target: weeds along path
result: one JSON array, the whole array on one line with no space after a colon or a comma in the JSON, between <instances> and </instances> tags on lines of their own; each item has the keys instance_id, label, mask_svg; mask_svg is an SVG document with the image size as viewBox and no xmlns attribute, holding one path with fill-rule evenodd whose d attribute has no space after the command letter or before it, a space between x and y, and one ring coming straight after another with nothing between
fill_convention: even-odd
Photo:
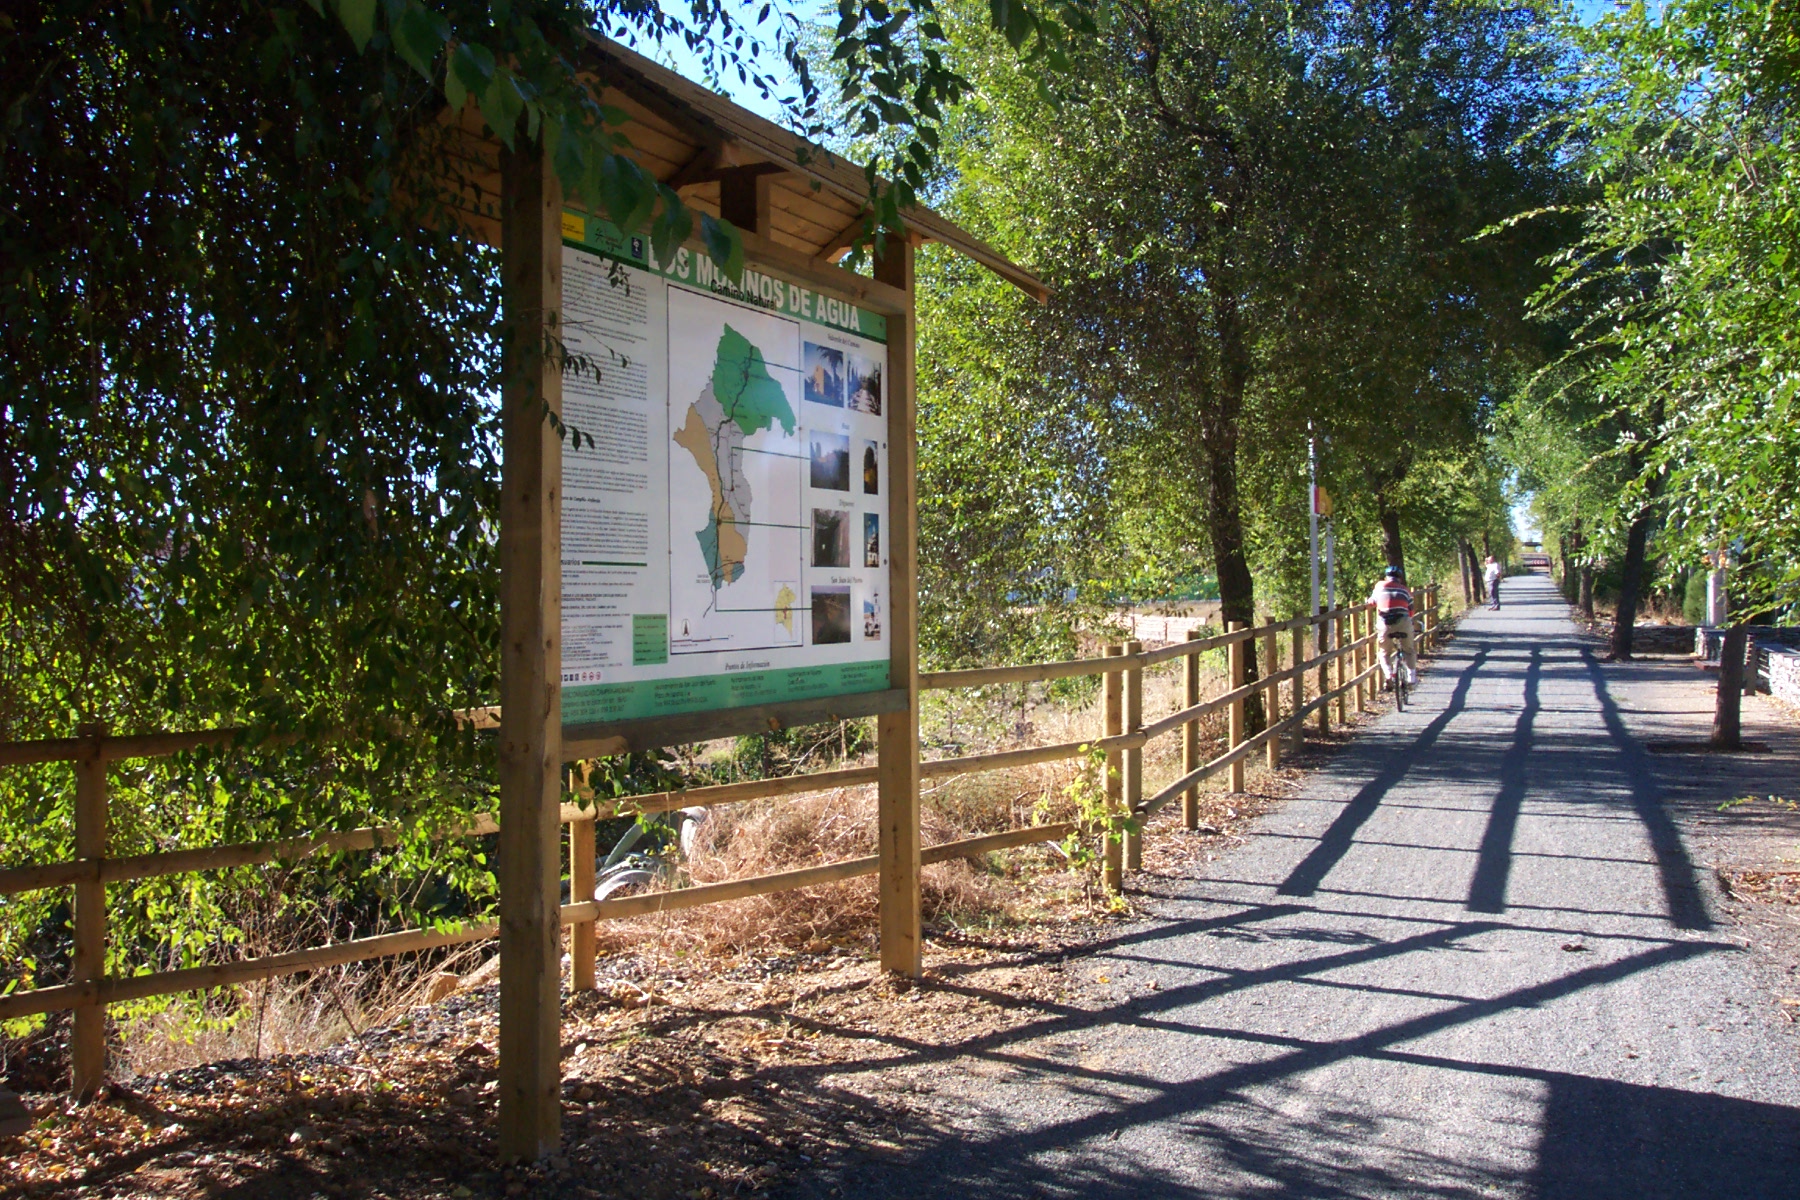
<instances>
[{"instance_id":1,"label":"weeds along path","mask_svg":"<svg viewBox=\"0 0 1800 1200\"><path fill-rule=\"evenodd\" d=\"M1800 757L1792 737L1752 764L1649 754L1645 741L1704 734L1706 690L1690 667L1601 663L1547 579L1509 579L1502 612L1472 611L1404 714L1386 714L1259 823L1244 847L1161 883L1153 917L1069 963L1066 998L1039 1007L1035 1020L860 1086L931 1096L929 1118L889 1154L794 1181L793 1196L1177 1196L1791 1197L1800 1174L1800 1044L1770 994L1769 979L1720 913L1721 898L1682 830L1743 783L1731 771L1794 779Z\"/></svg>"}]
</instances>

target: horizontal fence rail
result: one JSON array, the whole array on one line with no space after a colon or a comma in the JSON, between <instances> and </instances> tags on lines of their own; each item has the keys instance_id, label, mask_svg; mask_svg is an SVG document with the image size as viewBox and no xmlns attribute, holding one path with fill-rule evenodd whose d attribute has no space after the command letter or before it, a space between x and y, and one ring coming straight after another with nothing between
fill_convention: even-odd
<instances>
[{"instance_id":1,"label":"horizontal fence rail","mask_svg":"<svg viewBox=\"0 0 1800 1200\"><path fill-rule=\"evenodd\" d=\"M1298 741L1315 714L1324 732L1333 705L1342 723L1352 694L1359 711L1375 698L1380 636L1367 605L1351 605L1250 628L1239 627L1148 649L1133 641L1097 657L1056 662L923 673L921 688L944 690L1100 676L1106 680L1104 729L1092 739L920 761L920 779L937 779L1105 755L1107 795L1125 833L1106 835L1104 877L1112 887L1142 859L1139 821L1184 796L1186 825L1197 825L1197 785L1229 770L1233 790L1243 790L1243 763L1260 748L1274 766L1283 740ZM77 765L77 859L0 869L0 896L60 887L75 887L77 964L85 979L0 996L0 1019L73 1010L76 1092L91 1093L103 1073L102 1014L108 1004L227 986L494 938L498 926L485 922L454 929L410 929L298 951L214 965L117 977L104 975L104 887L125 882L396 846L413 830L378 827L119 857L105 856L105 764L208 747L275 748L300 741L298 733L260 737L237 728L115 736L92 728L77 737L0 743L0 767L66 761ZM570 827L571 898L593 888L596 821L865 786L878 782L878 768L870 766L661 792L561 808L560 820ZM877 874L881 857L872 855L752 877L562 906L561 923L573 931L575 986L593 988L594 923L750 898ZM1060 842L1083 831L1074 823L1058 822L990 833L922 848L919 862L929 865L1042 842ZM1146 724L1142 719L1142 672L1150 667L1185 661L1186 696L1181 708ZM1142 750L1171 733L1183 738L1183 774L1148 797L1142 794ZM1201 699L1197 656L1216 649L1228 652L1228 690ZM1228 716L1225 750L1201 762L1199 721L1223 710ZM495 814L479 814L426 836L437 838L486 836L499 832ZM1417 643L1426 649L1437 636L1437 587L1424 588ZM1259 696L1264 703L1265 726L1252 736L1244 731L1245 704ZM495 709L458 715L481 729L498 724ZM1291 642L1288 665L1280 666L1282 634Z\"/></svg>"}]
</instances>

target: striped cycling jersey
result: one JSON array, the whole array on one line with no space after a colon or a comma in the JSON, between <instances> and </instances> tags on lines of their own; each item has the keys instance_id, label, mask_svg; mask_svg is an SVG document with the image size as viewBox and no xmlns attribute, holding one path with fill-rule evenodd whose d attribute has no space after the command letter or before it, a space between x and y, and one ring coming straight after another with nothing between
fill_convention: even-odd
<instances>
[{"instance_id":1,"label":"striped cycling jersey","mask_svg":"<svg viewBox=\"0 0 1800 1200\"><path fill-rule=\"evenodd\" d=\"M1385 617L1390 613L1397 612L1412 616L1411 594L1405 586L1395 581L1385 580L1376 584L1368 602Z\"/></svg>"}]
</instances>

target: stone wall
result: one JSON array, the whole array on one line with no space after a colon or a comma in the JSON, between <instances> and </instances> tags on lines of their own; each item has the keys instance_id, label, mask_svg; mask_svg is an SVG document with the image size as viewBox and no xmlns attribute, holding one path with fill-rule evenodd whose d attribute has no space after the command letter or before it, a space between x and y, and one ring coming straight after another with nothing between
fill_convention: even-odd
<instances>
[{"instance_id":1,"label":"stone wall","mask_svg":"<svg viewBox=\"0 0 1800 1200\"><path fill-rule=\"evenodd\" d=\"M1761 656L1766 668L1767 689L1771 695L1788 703L1800 706L1800 651L1783 646L1768 645Z\"/></svg>"},{"instance_id":2,"label":"stone wall","mask_svg":"<svg viewBox=\"0 0 1800 1200\"><path fill-rule=\"evenodd\" d=\"M1633 654L1693 654L1696 643L1695 627L1690 625L1640 624L1633 627Z\"/></svg>"}]
</instances>

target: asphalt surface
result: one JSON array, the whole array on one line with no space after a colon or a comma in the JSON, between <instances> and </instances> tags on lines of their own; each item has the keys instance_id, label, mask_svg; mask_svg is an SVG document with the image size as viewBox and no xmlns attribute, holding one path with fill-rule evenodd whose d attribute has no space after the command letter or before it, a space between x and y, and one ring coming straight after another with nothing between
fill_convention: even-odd
<instances>
[{"instance_id":1,"label":"asphalt surface","mask_svg":"<svg viewBox=\"0 0 1800 1200\"><path fill-rule=\"evenodd\" d=\"M934 1131L901 1156L848 1168L831 1183L843 1196L1320 1197L1800 1197L1800 1041L1771 1000L1767 977L1720 919L1714 881L1691 859L1674 801L1695 760L1646 753L1649 737L1705 731L1687 692L1672 708L1656 674L1598 662L1599 645L1577 634L1547 579L1508 579L1502 612L1474 611L1426 673L1408 711L1379 718L1261 823L1248 845L1217 857L1154 904L1155 915L1070 967L1105 1004L1098 1015L1072 1012L966 1053L932 1072Z\"/></svg>"}]
</instances>

